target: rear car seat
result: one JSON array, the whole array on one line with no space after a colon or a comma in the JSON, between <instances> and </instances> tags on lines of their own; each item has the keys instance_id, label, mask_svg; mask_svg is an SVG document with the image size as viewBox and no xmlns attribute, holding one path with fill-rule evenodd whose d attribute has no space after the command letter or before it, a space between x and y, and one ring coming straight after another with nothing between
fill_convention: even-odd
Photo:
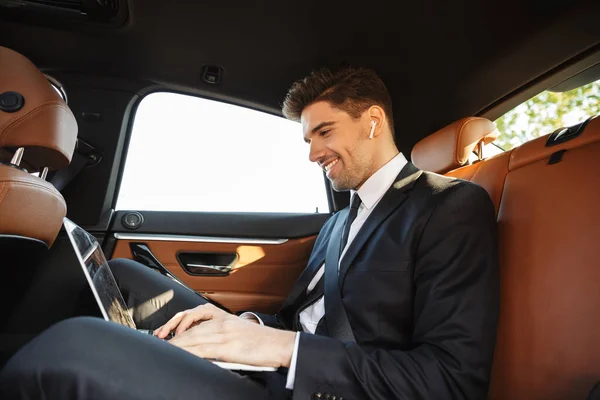
<instances>
[{"instance_id":1,"label":"rear car seat","mask_svg":"<svg viewBox=\"0 0 600 400\"><path fill-rule=\"evenodd\" d=\"M593 118L566 131L561 130L526 143L510 152L450 171L439 170L435 172L471 180L486 188L497 205L501 277L501 304L497 343L489 399L533 400L538 399L585 399L593 386L600 378L600 311L600 262L598 255L600 220L600 118ZM413 160L419 168L427 168L432 162L423 162L422 142L413 149ZM446 156L466 151L458 140L455 148L437 149Z\"/></svg>"}]
</instances>

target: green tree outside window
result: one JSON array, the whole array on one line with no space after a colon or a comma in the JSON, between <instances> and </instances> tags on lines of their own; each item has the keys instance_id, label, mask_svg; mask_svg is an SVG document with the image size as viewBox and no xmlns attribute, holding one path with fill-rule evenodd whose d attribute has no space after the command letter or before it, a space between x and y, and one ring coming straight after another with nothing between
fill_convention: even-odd
<instances>
[{"instance_id":1,"label":"green tree outside window","mask_svg":"<svg viewBox=\"0 0 600 400\"><path fill-rule=\"evenodd\" d=\"M565 92L557 92L545 91L523 103L496 120L495 123L500 133L499 137L494 143L505 150L509 150L537 137L550 133L561 127L568 127L583 121L592 116L600 114L600 80Z\"/></svg>"}]
</instances>

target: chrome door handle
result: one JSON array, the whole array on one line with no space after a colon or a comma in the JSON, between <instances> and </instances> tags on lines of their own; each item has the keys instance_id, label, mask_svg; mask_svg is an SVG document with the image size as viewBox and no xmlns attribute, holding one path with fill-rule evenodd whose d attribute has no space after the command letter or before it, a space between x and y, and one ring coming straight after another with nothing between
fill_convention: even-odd
<instances>
[{"instance_id":1,"label":"chrome door handle","mask_svg":"<svg viewBox=\"0 0 600 400\"><path fill-rule=\"evenodd\" d=\"M185 272L192 276L210 276L214 277L219 276L227 276L232 270L238 259L237 253L233 252L229 253L215 252L201 252L185 251L177 253L177 260Z\"/></svg>"},{"instance_id":2,"label":"chrome door handle","mask_svg":"<svg viewBox=\"0 0 600 400\"><path fill-rule=\"evenodd\" d=\"M188 263L189 264L185 264L186 270L187 270L195 274L212 275L222 275L229 274L232 270L231 266L212 265Z\"/></svg>"},{"instance_id":3,"label":"chrome door handle","mask_svg":"<svg viewBox=\"0 0 600 400\"><path fill-rule=\"evenodd\" d=\"M157 270L162 274L175 281L184 287L202 298L207 302L212 304L221 309L230 312L227 308L217 303L186 285L184 282L172 274L170 272L154 255L146 243L136 242L130 242L130 249L135 260L148 267Z\"/></svg>"}]
</instances>

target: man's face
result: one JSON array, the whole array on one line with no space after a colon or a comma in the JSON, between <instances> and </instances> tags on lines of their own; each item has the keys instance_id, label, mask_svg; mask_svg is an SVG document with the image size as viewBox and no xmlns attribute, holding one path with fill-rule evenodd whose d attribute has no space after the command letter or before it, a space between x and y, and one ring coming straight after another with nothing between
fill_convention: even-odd
<instances>
[{"instance_id":1,"label":"man's face","mask_svg":"<svg viewBox=\"0 0 600 400\"><path fill-rule=\"evenodd\" d=\"M317 163L325 172L335 191L342 191L359 188L372 173L373 159L373 147L368 138L369 132L369 126L368 117L364 116L358 119L354 119L346 112L334 108L327 102L321 101L310 105L303 110L301 117L301 121L304 139L310 146L309 160Z\"/></svg>"}]
</instances>

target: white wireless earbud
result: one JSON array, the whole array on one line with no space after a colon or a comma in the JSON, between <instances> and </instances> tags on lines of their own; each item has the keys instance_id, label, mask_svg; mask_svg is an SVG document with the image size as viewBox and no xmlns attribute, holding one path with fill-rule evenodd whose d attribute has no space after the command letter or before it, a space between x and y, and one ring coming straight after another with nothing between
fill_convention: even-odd
<instances>
[{"instance_id":1,"label":"white wireless earbud","mask_svg":"<svg viewBox=\"0 0 600 400\"><path fill-rule=\"evenodd\" d=\"M371 124L371 130L369 135L369 139L372 139L373 138L374 130L376 126L376 122L374 121L372 121Z\"/></svg>"}]
</instances>

